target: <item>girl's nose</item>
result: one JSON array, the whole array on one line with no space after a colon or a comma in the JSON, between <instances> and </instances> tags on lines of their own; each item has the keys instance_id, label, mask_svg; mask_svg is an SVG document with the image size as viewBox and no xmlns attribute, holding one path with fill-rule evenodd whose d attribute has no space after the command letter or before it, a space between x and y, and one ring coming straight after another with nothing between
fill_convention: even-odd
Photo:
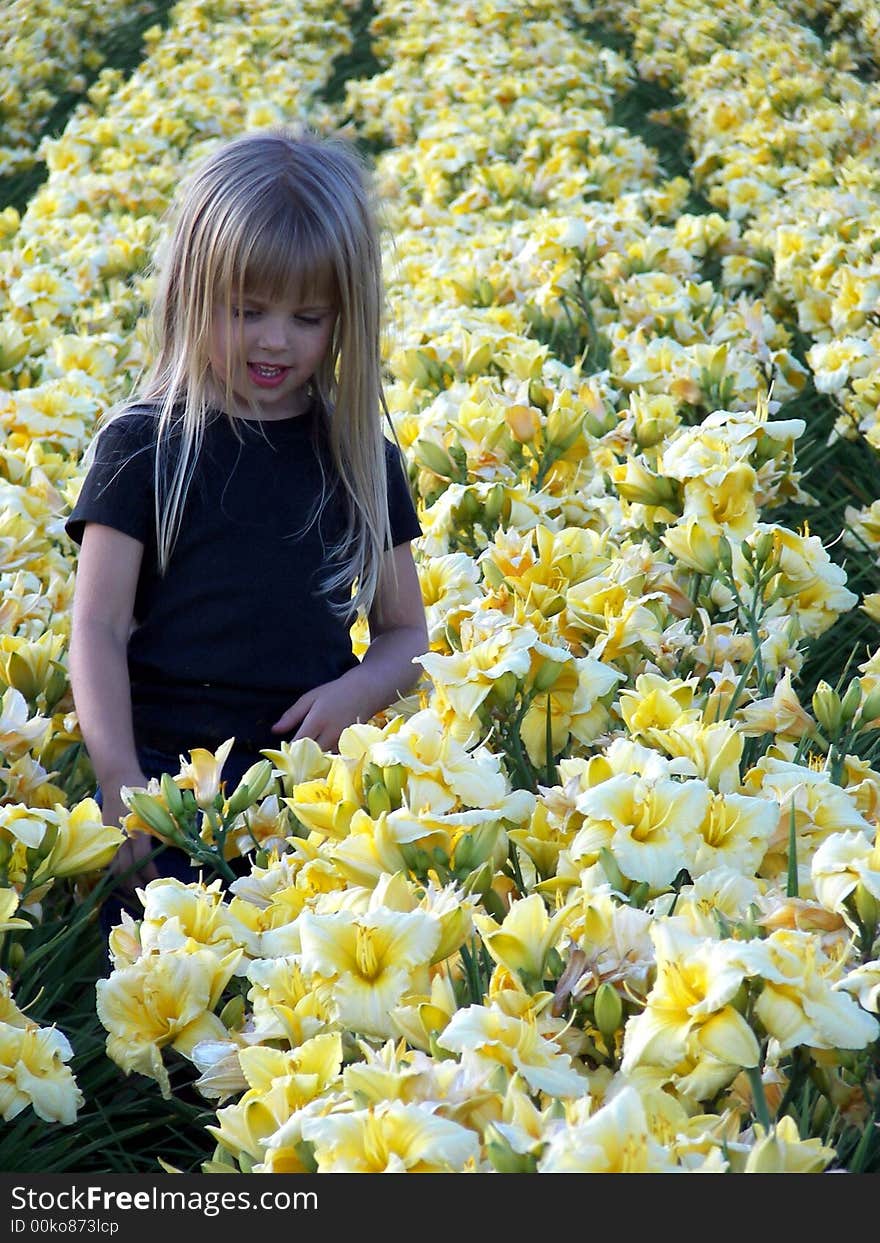
<instances>
[{"instance_id":1,"label":"girl's nose","mask_svg":"<svg viewBox=\"0 0 880 1243\"><path fill-rule=\"evenodd\" d=\"M258 343L261 347L269 349L282 349L287 346L289 338L289 317L281 315L267 314L260 318L259 325Z\"/></svg>"}]
</instances>

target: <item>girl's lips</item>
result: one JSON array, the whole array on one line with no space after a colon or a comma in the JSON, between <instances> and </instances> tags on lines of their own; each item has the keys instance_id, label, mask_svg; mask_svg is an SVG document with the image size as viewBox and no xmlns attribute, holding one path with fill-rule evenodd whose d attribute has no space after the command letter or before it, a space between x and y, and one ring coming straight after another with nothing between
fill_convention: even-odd
<instances>
[{"instance_id":1,"label":"girl's lips","mask_svg":"<svg viewBox=\"0 0 880 1243\"><path fill-rule=\"evenodd\" d=\"M259 387L266 388L274 388L282 383L291 369L285 366L275 366L267 364L260 364L248 362L247 366L248 374L252 382Z\"/></svg>"}]
</instances>

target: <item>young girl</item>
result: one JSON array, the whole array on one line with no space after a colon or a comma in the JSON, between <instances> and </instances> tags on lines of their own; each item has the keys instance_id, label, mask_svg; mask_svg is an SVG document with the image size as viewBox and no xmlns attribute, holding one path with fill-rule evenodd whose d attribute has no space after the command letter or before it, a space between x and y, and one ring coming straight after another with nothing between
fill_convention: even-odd
<instances>
[{"instance_id":1,"label":"young girl","mask_svg":"<svg viewBox=\"0 0 880 1243\"><path fill-rule=\"evenodd\" d=\"M173 231L158 265L153 315L154 359L135 396L109 419L89 449L87 476L66 528L80 549L73 609L69 670L80 727L99 782L107 824L127 814L119 790L177 768L184 752L236 740L222 774L231 790L247 767L283 739L313 738L325 750L334 748L343 727L368 719L412 687L419 676L415 658L428 649L426 621L409 541L421 534L398 447L383 435L380 348L382 293L379 241L364 167L352 147L342 141L271 131L243 137L220 148L198 167L178 200ZM157 876L150 840L138 833L120 849L113 866L128 890ZM368 617L370 644L361 663L353 654L349 628L360 610Z\"/></svg>"}]
</instances>

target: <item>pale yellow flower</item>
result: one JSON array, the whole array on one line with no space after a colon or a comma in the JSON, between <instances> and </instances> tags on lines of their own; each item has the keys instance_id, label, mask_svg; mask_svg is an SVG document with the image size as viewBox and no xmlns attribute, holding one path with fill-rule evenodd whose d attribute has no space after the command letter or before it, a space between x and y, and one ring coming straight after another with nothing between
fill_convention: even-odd
<instances>
[{"instance_id":1,"label":"pale yellow flower","mask_svg":"<svg viewBox=\"0 0 880 1243\"><path fill-rule=\"evenodd\" d=\"M23 1028L0 1021L0 1115L8 1123L30 1105L44 1122L75 1123L77 1112L84 1102L84 1098L68 1065L74 1053L66 1037L54 1027L42 1028L33 1023Z\"/></svg>"},{"instance_id":2,"label":"pale yellow flower","mask_svg":"<svg viewBox=\"0 0 880 1243\"><path fill-rule=\"evenodd\" d=\"M652 1135L640 1096L634 1088L626 1087L581 1124L561 1128L552 1135L538 1163L538 1173L598 1173L609 1174L674 1172L677 1167L668 1150Z\"/></svg>"},{"instance_id":3,"label":"pale yellow flower","mask_svg":"<svg viewBox=\"0 0 880 1243\"><path fill-rule=\"evenodd\" d=\"M743 1172L755 1174L772 1174L791 1173L795 1174L820 1173L837 1157L837 1149L823 1144L820 1138L810 1137L803 1139L800 1134L796 1120L790 1115L779 1118L768 1132L759 1123L755 1124L756 1141L748 1155Z\"/></svg>"},{"instance_id":4,"label":"pale yellow flower","mask_svg":"<svg viewBox=\"0 0 880 1243\"><path fill-rule=\"evenodd\" d=\"M440 939L440 922L419 909L405 914L382 907L356 915L351 913L320 915L305 911L298 921L303 972L316 977L326 996L326 1004L337 1022L365 1035L392 1036L390 1013L407 990L417 986L417 976L425 973Z\"/></svg>"},{"instance_id":5,"label":"pale yellow flower","mask_svg":"<svg viewBox=\"0 0 880 1243\"><path fill-rule=\"evenodd\" d=\"M117 826L104 826L101 810L94 799L86 798L69 810L59 806L55 807L57 835L46 864L47 872L56 877L68 877L101 869L111 861L125 837Z\"/></svg>"},{"instance_id":6,"label":"pale yellow flower","mask_svg":"<svg viewBox=\"0 0 880 1243\"><path fill-rule=\"evenodd\" d=\"M645 1009L626 1024L622 1068L624 1073L644 1064L674 1070L686 1061L706 1062L721 1081L717 1086L733 1078L740 1068L758 1066L761 1052L755 1034L734 1004L747 970L736 957L734 942L694 938L670 921L660 921L652 929L657 958L655 982L648 995Z\"/></svg>"},{"instance_id":7,"label":"pale yellow flower","mask_svg":"<svg viewBox=\"0 0 880 1243\"><path fill-rule=\"evenodd\" d=\"M473 1066L477 1071L502 1067L510 1074L519 1073L532 1091L541 1091L553 1096L567 1097L581 1095L585 1089L585 1083L581 1076L571 1065L571 1058L562 1052L556 1041L539 1033L535 1022L506 1014L497 1007L472 1005L457 1011L438 1039L443 1048L459 1053L465 1066Z\"/></svg>"},{"instance_id":8,"label":"pale yellow flower","mask_svg":"<svg viewBox=\"0 0 880 1243\"><path fill-rule=\"evenodd\" d=\"M500 925L487 914L476 911L473 916L475 925L491 957L521 977L528 986L541 986L548 955L562 937L570 912L563 908L550 915L540 894L534 893L513 903Z\"/></svg>"},{"instance_id":9,"label":"pale yellow flower","mask_svg":"<svg viewBox=\"0 0 880 1243\"><path fill-rule=\"evenodd\" d=\"M213 753L203 748L196 748L190 751L188 761L181 755L179 774L175 783L182 789L192 789L198 806L204 809L212 806L221 791L221 775L223 767L234 744L234 738L229 738Z\"/></svg>"},{"instance_id":10,"label":"pale yellow flower","mask_svg":"<svg viewBox=\"0 0 880 1243\"><path fill-rule=\"evenodd\" d=\"M861 1049L880 1035L880 1023L845 992L835 987L843 974L839 961L824 955L814 934L792 930L778 930L762 941L752 941L740 946L740 960L750 975L760 978L763 986L755 1003L755 1013L782 1053L801 1045L819 1049Z\"/></svg>"},{"instance_id":11,"label":"pale yellow flower","mask_svg":"<svg viewBox=\"0 0 880 1243\"><path fill-rule=\"evenodd\" d=\"M209 950L183 947L158 954L143 955L132 964L96 982L96 1000L98 1017L108 1032L107 1053L126 1074L136 1071L156 1080L165 1096L170 1095L170 1085L161 1054L162 1048L169 1044L186 1056L200 1040L224 1038L227 1030L213 1011L241 956L240 949L221 957Z\"/></svg>"},{"instance_id":12,"label":"pale yellow flower","mask_svg":"<svg viewBox=\"0 0 880 1243\"><path fill-rule=\"evenodd\" d=\"M314 1155L319 1173L448 1173L461 1172L478 1158L480 1143L476 1134L462 1126L433 1112L430 1107L388 1100L366 1110L308 1118L302 1122L302 1137L314 1146Z\"/></svg>"},{"instance_id":13,"label":"pale yellow flower","mask_svg":"<svg viewBox=\"0 0 880 1243\"><path fill-rule=\"evenodd\" d=\"M621 871L631 880L646 881L652 888L659 889L672 881L681 868L686 867L695 854L697 827L705 818L712 796L709 787L702 781L692 780L680 782L661 778L655 781L647 781L635 776L614 776L580 795L575 804L587 822L610 826L610 848Z\"/></svg>"}]
</instances>

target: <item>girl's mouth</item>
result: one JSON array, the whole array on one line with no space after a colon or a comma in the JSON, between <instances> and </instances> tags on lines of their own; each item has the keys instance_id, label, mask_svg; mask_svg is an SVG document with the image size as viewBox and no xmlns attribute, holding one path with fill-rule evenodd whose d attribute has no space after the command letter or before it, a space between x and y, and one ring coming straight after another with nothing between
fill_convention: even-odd
<instances>
[{"instance_id":1,"label":"girl's mouth","mask_svg":"<svg viewBox=\"0 0 880 1243\"><path fill-rule=\"evenodd\" d=\"M273 388L281 384L290 371L290 367L260 363L248 362L247 366L248 374L252 382L261 388Z\"/></svg>"}]
</instances>

